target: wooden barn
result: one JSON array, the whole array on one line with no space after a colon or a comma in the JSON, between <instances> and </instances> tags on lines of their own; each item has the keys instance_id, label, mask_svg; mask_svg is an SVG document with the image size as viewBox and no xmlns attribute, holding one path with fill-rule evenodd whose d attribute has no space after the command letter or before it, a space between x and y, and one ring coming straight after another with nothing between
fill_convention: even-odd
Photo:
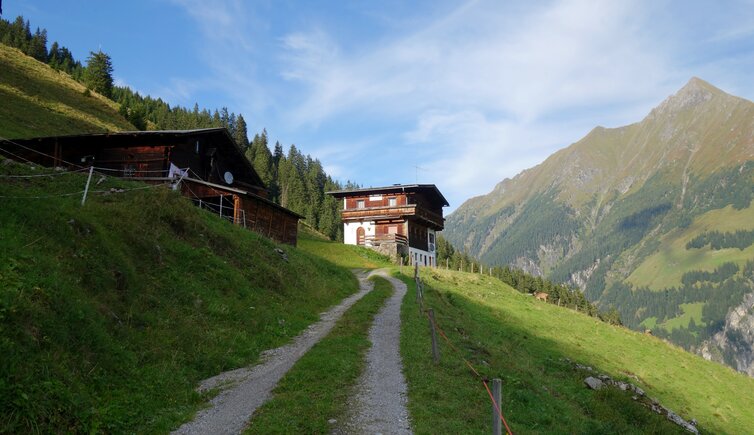
<instances>
[{"instance_id":1,"label":"wooden barn","mask_svg":"<svg viewBox=\"0 0 754 435\"><path fill-rule=\"evenodd\" d=\"M344 243L370 247L392 257L407 256L412 263L434 267L437 263L435 240L436 233L444 228L443 207L450 205L434 184L413 184L383 187L327 192L335 197L343 200L343 209L341 216L344 226Z\"/></svg>"},{"instance_id":2,"label":"wooden barn","mask_svg":"<svg viewBox=\"0 0 754 435\"><path fill-rule=\"evenodd\" d=\"M192 199L196 205L209 210L238 225L243 226L274 240L292 245L296 245L299 215L269 200L266 186L225 128L172 131L146 131L43 137L13 141L3 144L4 148L13 147L12 152L34 162L51 167L67 166L82 167L94 166L99 173L153 183L176 182L184 195Z\"/></svg>"}]
</instances>

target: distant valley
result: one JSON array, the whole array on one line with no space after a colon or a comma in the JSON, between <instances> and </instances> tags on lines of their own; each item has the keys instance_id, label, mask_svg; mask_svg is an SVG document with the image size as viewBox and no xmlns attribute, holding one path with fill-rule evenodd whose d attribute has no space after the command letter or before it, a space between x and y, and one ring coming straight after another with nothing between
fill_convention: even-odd
<instances>
[{"instance_id":1,"label":"distant valley","mask_svg":"<svg viewBox=\"0 0 754 435\"><path fill-rule=\"evenodd\" d=\"M707 358L722 362L754 376L754 213L754 103L728 94L698 78L692 78L683 88L656 107L642 121L619 128L596 127L583 139L556 153L537 166L499 183L489 194L470 199L448 217L445 235L453 244L490 265L513 265L535 274L576 285L603 308L616 306L625 325L638 330L649 330Z\"/></svg>"}]
</instances>

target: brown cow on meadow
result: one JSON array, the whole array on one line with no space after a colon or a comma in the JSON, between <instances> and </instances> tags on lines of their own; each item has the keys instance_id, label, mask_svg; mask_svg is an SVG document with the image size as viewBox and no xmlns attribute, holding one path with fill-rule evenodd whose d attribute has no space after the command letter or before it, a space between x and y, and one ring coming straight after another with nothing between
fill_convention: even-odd
<instances>
[{"instance_id":1,"label":"brown cow on meadow","mask_svg":"<svg viewBox=\"0 0 754 435\"><path fill-rule=\"evenodd\" d=\"M536 299L541 300L546 302L549 295L546 293L542 292L538 292L534 294L534 295Z\"/></svg>"}]
</instances>

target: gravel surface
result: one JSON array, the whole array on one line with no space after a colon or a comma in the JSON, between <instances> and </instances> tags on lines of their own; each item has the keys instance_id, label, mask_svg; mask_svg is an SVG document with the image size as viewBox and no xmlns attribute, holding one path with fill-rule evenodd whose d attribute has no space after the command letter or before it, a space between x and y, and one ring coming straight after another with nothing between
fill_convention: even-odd
<instances>
[{"instance_id":1,"label":"gravel surface","mask_svg":"<svg viewBox=\"0 0 754 435\"><path fill-rule=\"evenodd\" d=\"M337 320L356 302L372 289L373 285L366 278L366 274L356 273L360 283L360 291L346 298L338 305L322 314L319 321L311 325L289 344L263 353L261 361L258 365L226 372L205 380L200 384L199 391L206 391L215 388L221 388L221 392L211 400L210 407L199 412L194 420L181 426L173 434L238 434L243 430L255 410L270 398L270 393L277 383L295 363L302 356L315 344L329 333ZM397 334L396 336L396 356L397 354ZM405 395L405 384L402 393Z\"/></svg>"},{"instance_id":2,"label":"gravel surface","mask_svg":"<svg viewBox=\"0 0 754 435\"><path fill-rule=\"evenodd\" d=\"M368 336L373 345L366 355L366 366L355 388L355 396L345 422L332 432L338 434L412 434L407 409L407 389L399 350L400 336L400 309L402 300L407 290L406 285L401 281L388 275L384 270L375 272L390 281L395 291L375 317Z\"/></svg>"}]
</instances>

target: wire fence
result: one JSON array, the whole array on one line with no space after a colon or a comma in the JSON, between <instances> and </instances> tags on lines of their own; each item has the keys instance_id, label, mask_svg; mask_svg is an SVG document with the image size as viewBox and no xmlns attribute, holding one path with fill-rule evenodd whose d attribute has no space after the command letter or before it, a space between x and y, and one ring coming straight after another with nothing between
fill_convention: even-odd
<instances>
[{"instance_id":1,"label":"wire fence","mask_svg":"<svg viewBox=\"0 0 754 435\"><path fill-rule=\"evenodd\" d=\"M101 168L92 167L90 168L83 168L69 171L65 170L42 174L26 174L22 175L14 174L0 174L0 179L16 180L31 179L56 179L55 177L66 175L82 175L86 171L90 171L102 178L94 183L97 185L112 176L98 172ZM0 198L7 199L47 199L59 197L66 197L82 195L88 191L86 187L83 189L66 192L44 194L42 195L0 195ZM133 191L150 189L174 184L171 180L166 182L134 187L112 187L108 189L102 189L88 190L89 193L109 194L130 192ZM88 177L87 186L91 179Z\"/></svg>"},{"instance_id":2,"label":"wire fence","mask_svg":"<svg viewBox=\"0 0 754 435\"><path fill-rule=\"evenodd\" d=\"M88 170L88 168L83 168L85 169L80 169L71 171L65 170L59 170L51 173L35 174L28 175L0 174L0 178L11 179L20 179L43 178L50 178L58 176L68 175L75 174L79 174Z\"/></svg>"},{"instance_id":3,"label":"wire fence","mask_svg":"<svg viewBox=\"0 0 754 435\"><path fill-rule=\"evenodd\" d=\"M232 223L240 225L247 229L249 223L246 217L246 211L243 209L236 209L235 207L225 206L197 196L192 191L191 201L201 209L207 210L218 215L223 219L227 220Z\"/></svg>"},{"instance_id":4,"label":"wire fence","mask_svg":"<svg viewBox=\"0 0 754 435\"><path fill-rule=\"evenodd\" d=\"M420 314L426 316L430 324L432 337L433 357L436 363L439 362L439 347L434 334L438 333L452 350L457 357L464 363L475 377L481 381L490 399L495 414L503 424L508 435L514 435L507 421L503 414L499 388L494 395L489 386L490 380L483 376L479 372L470 361L463 356L462 352L458 349L439 325L436 319L432 308L425 308L424 303L424 284L421 280L418 265L414 265L414 278L416 286L417 302ZM499 429L493 420L493 433L500 433ZM492 380L499 385L501 381L498 379Z\"/></svg>"},{"instance_id":5,"label":"wire fence","mask_svg":"<svg viewBox=\"0 0 754 435\"><path fill-rule=\"evenodd\" d=\"M60 159L56 159L78 169L69 170L56 168L53 172L38 174L0 174L0 179L25 179L52 178L66 175L81 174L89 170L92 176L96 175L101 178L94 184L98 184L110 177L137 180L146 174L154 174L150 181L161 178L169 181L161 183L129 188L114 188L103 190L88 190L88 185L91 180L90 176L84 189L67 192L38 195L0 195L0 199L47 199L59 197L68 197L82 195L83 199L89 193L107 194L112 193L123 193L132 191L149 189L169 185L177 186L186 177L191 174L200 179L196 172L189 168L182 168L172 167L168 169L154 170L146 170L126 168L122 169L107 168L93 165L85 167ZM226 201L225 195L218 195L215 200L197 195L191 188L184 184L189 197L200 208L211 212L235 224L248 228L251 223L247 218L245 210L222 204ZM0 141L8 142L40 155L54 159L55 157L7 139L0 137ZM17 154L11 152L0 146L0 152L35 166L38 164Z\"/></svg>"},{"instance_id":6,"label":"wire fence","mask_svg":"<svg viewBox=\"0 0 754 435\"><path fill-rule=\"evenodd\" d=\"M70 162L35 149L26 146L0 136L0 143L9 143L36 154L57 160L77 169L72 170L55 168L53 172L38 174L0 174L0 179L15 180L45 178L52 178L65 175L80 174L86 171L90 172L85 189L68 192L40 195L0 195L4 199L46 199L81 195L85 196L87 192L104 194L115 193L123 193L132 191L150 189L178 183L188 174L189 168L173 168L165 170L139 170L127 168L121 169L108 168L96 166L84 166ZM92 175L96 174L101 178L95 183L98 185L112 175L107 172L114 172L123 173L123 177L117 178L140 178L129 176L139 173L161 174L165 177L154 177L173 181L129 188L113 188L105 190L88 190L89 183ZM11 152L4 147L0 147L0 152L36 167L38 164L18 154Z\"/></svg>"},{"instance_id":7,"label":"wire fence","mask_svg":"<svg viewBox=\"0 0 754 435\"><path fill-rule=\"evenodd\" d=\"M7 138L1 137L0 135L0 141L9 143L31 152L53 159L53 161L59 161L68 165L82 169L88 169L87 167L82 165L70 162L54 156L26 146ZM0 149L1 150L9 154L22 159L29 163L37 164L25 158L12 153L4 149Z\"/></svg>"}]
</instances>

